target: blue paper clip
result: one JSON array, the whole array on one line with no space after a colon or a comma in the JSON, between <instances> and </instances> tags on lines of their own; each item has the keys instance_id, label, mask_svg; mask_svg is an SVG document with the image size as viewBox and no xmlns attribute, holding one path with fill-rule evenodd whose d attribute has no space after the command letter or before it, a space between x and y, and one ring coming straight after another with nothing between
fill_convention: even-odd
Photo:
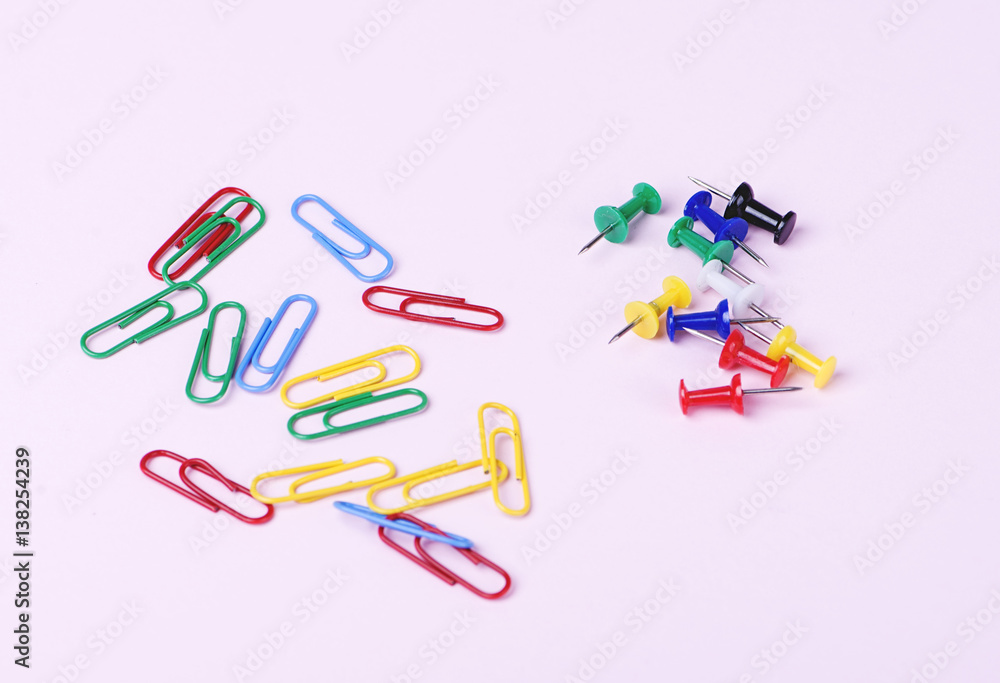
<instances>
[{"instance_id":1,"label":"blue paper clip","mask_svg":"<svg viewBox=\"0 0 1000 683\"><path fill-rule=\"evenodd\" d=\"M380 526L399 531L427 539L444 543L460 549L470 549L473 545L472 541L457 535L444 533L440 534L428 531L417 525L405 520L390 520L384 515L378 513L365 506L342 501L338 501L333 504L337 509L368 520Z\"/></svg>"},{"instance_id":2,"label":"blue paper clip","mask_svg":"<svg viewBox=\"0 0 1000 683\"><path fill-rule=\"evenodd\" d=\"M238 386L250 392L264 392L271 388L281 375L315 317L318 308L317 303L312 297L302 294L297 294L288 297L281 305L273 318L266 318L253 341L236 369L235 380ZM269 366L261 365L260 356L282 317L291 304L298 301L310 303L310 310L300 327L296 328L277 362ZM242 377L251 363L256 370L264 374L270 374L269 378L263 385L248 385Z\"/></svg>"},{"instance_id":3,"label":"blue paper clip","mask_svg":"<svg viewBox=\"0 0 1000 683\"><path fill-rule=\"evenodd\" d=\"M299 197L292 203L291 212L294 219L312 233L312 237L318 242L359 279L366 282L375 282L387 277L393 267L393 260L390 254L321 198L311 193ZM299 206L308 201L314 201L334 216L333 225L359 242L364 246L358 251L351 251L339 245L304 219L298 213ZM382 271L374 275L364 275L349 261L365 259L373 249L386 259L386 266Z\"/></svg>"}]
</instances>

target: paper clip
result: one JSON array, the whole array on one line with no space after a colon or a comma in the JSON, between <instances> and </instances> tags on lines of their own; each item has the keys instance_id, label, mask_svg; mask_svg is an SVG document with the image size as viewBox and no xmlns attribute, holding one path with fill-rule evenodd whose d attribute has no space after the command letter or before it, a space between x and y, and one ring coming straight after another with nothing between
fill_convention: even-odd
<instances>
[{"instance_id":1,"label":"paper clip","mask_svg":"<svg viewBox=\"0 0 1000 683\"><path fill-rule=\"evenodd\" d=\"M377 513L365 506L343 501L337 501L332 504L339 510L357 516L384 527L447 544L457 548L471 548L473 544L469 539L451 533L429 531L418 525L403 518L391 519L387 516Z\"/></svg>"},{"instance_id":2,"label":"paper clip","mask_svg":"<svg viewBox=\"0 0 1000 683\"><path fill-rule=\"evenodd\" d=\"M370 393L361 394L327 404L312 407L294 414L287 423L288 432L296 438L303 440L311 440L364 428L419 412L428 406L428 396L418 389L407 388L393 391L375 396ZM349 410L392 399L407 395L411 395L420 397L420 402L415 406L341 426L333 425L332 420L335 415ZM323 419L326 430L312 433L303 433L296 430L295 425L298 420L320 412L325 412Z\"/></svg>"},{"instance_id":3,"label":"paper clip","mask_svg":"<svg viewBox=\"0 0 1000 683\"><path fill-rule=\"evenodd\" d=\"M504 586L498 591L494 593L488 593L478 588L459 576L429 555L422 545L423 537L414 537L414 544L418 555L408 552L388 537L385 526L379 526L379 535L382 541L409 559L437 576L450 585L459 584L480 597L487 599L496 599L501 597L511 588L511 579L508 573L494 563L470 548L454 548L471 562L476 565L483 564L492 569L498 574L504 578ZM390 519L402 519L422 527L426 530L437 530L436 528L410 515L401 514L391 516Z\"/></svg>"},{"instance_id":4,"label":"paper clip","mask_svg":"<svg viewBox=\"0 0 1000 683\"><path fill-rule=\"evenodd\" d=\"M197 316L206 310L208 302L207 295L204 289L196 283L187 281L170 284L167 288L116 316L93 327L83 334L80 341L81 348L89 356L101 359L106 358L133 344L139 344L171 328ZM147 328L103 352L94 351L86 345L90 337L116 324L122 330L155 308L163 308L166 312L165 316ZM184 289L192 289L200 295L200 303L197 308L175 319L173 305L162 299L175 292Z\"/></svg>"},{"instance_id":5,"label":"paper clip","mask_svg":"<svg viewBox=\"0 0 1000 683\"><path fill-rule=\"evenodd\" d=\"M468 304L466 299L383 286L375 286L365 290L362 296L363 304L369 309L376 312L404 318L408 320L438 324L482 331L491 331L499 329L504 323L504 318L500 312L490 307ZM408 306L423 304L476 312L494 316L497 321L487 324L460 321L452 317L441 317L414 313L407 310ZM371 303L371 297L378 293L403 296L397 308L387 308Z\"/></svg>"},{"instance_id":6,"label":"paper clip","mask_svg":"<svg viewBox=\"0 0 1000 683\"><path fill-rule=\"evenodd\" d=\"M360 394L376 392L412 380L420 373L421 365L419 357L413 349L404 345L394 345L290 379L281 387L281 398L286 405L294 409L301 409L347 398ZM377 372L376 376L324 395L301 402L293 402L288 396L289 389L295 385L315 379L320 383L367 368L374 368ZM403 352L411 356L414 362L414 368L409 374L392 380L383 381L388 371L383 363L373 359L396 352Z\"/></svg>"},{"instance_id":7,"label":"paper clip","mask_svg":"<svg viewBox=\"0 0 1000 683\"><path fill-rule=\"evenodd\" d=\"M426 482L477 467L481 464L477 460L459 466L456 460L430 467L412 474L387 480L371 487L367 495L367 503L372 510L387 515L398 514L418 507L422 507L467 495L490 487L490 481L472 485L459 490L423 499L415 499L407 495L412 488ZM403 484L403 496L406 501L404 505L393 509L379 508L373 501L378 492ZM508 470L502 461L496 461L500 470L499 477L501 482L507 479Z\"/></svg>"},{"instance_id":8,"label":"paper clip","mask_svg":"<svg viewBox=\"0 0 1000 683\"><path fill-rule=\"evenodd\" d=\"M314 240L318 242L349 270L357 278L366 282L375 282L385 278L393 268L393 260L390 254L321 198L311 193L298 197L292 204L291 211L293 218L310 232ZM298 212L300 205L308 201L315 201L335 218L331 224L362 244L362 248L355 252L339 245L300 216ZM371 253L372 248L386 259L386 266L382 271L374 275L365 275L355 268L349 261L363 259Z\"/></svg>"},{"instance_id":9,"label":"paper clip","mask_svg":"<svg viewBox=\"0 0 1000 683\"><path fill-rule=\"evenodd\" d=\"M238 188L228 187L218 191L203 203L170 237L154 254L148 263L148 272L156 279L163 280L163 276L157 266L159 260L171 246L179 248L183 247L188 236L212 217L214 213L208 208L221 198L227 195L232 194L245 197L250 197L248 193ZM208 240L169 276L172 280L187 271L199 257L206 257L224 241L232 232L232 226L224 224L217 234ZM234 218L240 224L252 210L252 206L248 205Z\"/></svg>"},{"instance_id":10,"label":"paper clip","mask_svg":"<svg viewBox=\"0 0 1000 683\"><path fill-rule=\"evenodd\" d=\"M246 317L246 309L237 302L230 301L218 304L210 311L207 327L203 329L189 375L185 390L189 399L198 403L211 403L220 399L226 394L238 360L239 349L243 336ZM208 369L209 353L215 321L218 314L226 308L233 308L239 312L239 322L238 329L231 342L230 355L226 370L222 375L211 374ZM221 388L216 395L208 397L198 397L193 394L194 383L199 371L199 365L202 376L208 381L222 384Z\"/></svg>"},{"instance_id":11,"label":"paper clip","mask_svg":"<svg viewBox=\"0 0 1000 683\"><path fill-rule=\"evenodd\" d=\"M501 404L492 402L483 404L478 410L478 418L484 473L489 473L491 477L491 485L496 506L506 514L516 516L523 516L530 510L530 497L528 481L526 474L523 450L517 417L511 409ZM496 453L496 437L503 433L512 439L514 449L515 469L515 478L520 481L524 503L520 509L515 510L508 507L501 501L499 490L499 484ZM512 428L496 427L487 435L485 425L484 414L487 409L495 409L505 413L511 419Z\"/></svg>"},{"instance_id":12,"label":"paper clip","mask_svg":"<svg viewBox=\"0 0 1000 683\"><path fill-rule=\"evenodd\" d=\"M140 462L142 472L165 486L213 512L223 511L248 524L261 524L273 518L274 510L271 505L266 505L267 511L263 516L255 518L246 516L209 495L191 481L187 474L188 469L193 468L225 485L231 492L241 492L250 496L250 491L241 485L225 477L206 461L199 459L188 459L175 453L164 450L154 450L144 455ZM180 463L179 474L187 489L180 486L151 471L148 466L149 461L158 457L167 457Z\"/></svg>"},{"instance_id":13,"label":"paper clip","mask_svg":"<svg viewBox=\"0 0 1000 683\"><path fill-rule=\"evenodd\" d=\"M253 479L250 488L250 493L254 498L263 503L274 504L292 501L300 503L308 503L343 492L366 487L391 478L396 474L395 465L386 458L375 456L348 463L339 460L262 473ZM298 493L297 489L306 483L341 472L376 463L385 465L388 470L385 474L358 482L350 481L340 485L314 491ZM295 480L289 485L289 495L275 498L264 496L259 490L259 485L263 480L304 473L309 473Z\"/></svg>"},{"instance_id":14,"label":"paper clip","mask_svg":"<svg viewBox=\"0 0 1000 683\"><path fill-rule=\"evenodd\" d=\"M266 318L253 341L237 367L235 377L236 384L245 390L253 392L264 392L271 388L279 378L310 326L317 312L318 305L312 297L302 294L297 294L288 297L281 305L273 318ZM271 366L263 366L260 361L261 354L281 319L291 304L302 300L310 305L310 310L302 324L294 330L278 361ZM257 371L271 376L261 385L248 385L242 377L251 363Z\"/></svg>"},{"instance_id":15,"label":"paper clip","mask_svg":"<svg viewBox=\"0 0 1000 683\"><path fill-rule=\"evenodd\" d=\"M168 269L187 252L204 239L214 230L221 230L226 233L224 238L221 232L209 241L214 244L221 238L221 242L205 255L208 262L200 271L186 280L190 282L197 282L252 236L261 229L266 219L265 211L257 201L248 196L237 196L228 202L185 238L183 246L164 262L161 271L162 279L169 284L174 283ZM235 218L225 215L225 212L238 203L244 203L258 211L259 217L256 223L246 232L242 232L242 224ZM181 267L185 270L187 265L195 258L205 252L205 247Z\"/></svg>"}]
</instances>

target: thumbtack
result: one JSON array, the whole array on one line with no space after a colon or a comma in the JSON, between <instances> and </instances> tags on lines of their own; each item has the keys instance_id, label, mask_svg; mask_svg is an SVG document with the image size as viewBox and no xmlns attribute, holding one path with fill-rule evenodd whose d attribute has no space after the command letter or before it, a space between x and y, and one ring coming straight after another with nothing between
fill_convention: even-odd
<instances>
[{"instance_id":1,"label":"thumbtack","mask_svg":"<svg viewBox=\"0 0 1000 683\"><path fill-rule=\"evenodd\" d=\"M795 212L788 212L784 216L755 200L751 186L745 182L740 184L731 196L716 188L698 179L688 176L694 183L710 191L728 202L724 214L724 218L741 218L751 224L773 233L773 239L775 243L781 245L787 240L795 226L797 216Z\"/></svg>"},{"instance_id":2,"label":"thumbtack","mask_svg":"<svg viewBox=\"0 0 1000 683\"><path fill-rule=\"evenodd\" d=\"M719 359L719 367L723 369L730 369L738 365L754 368L770 375L770 387L777 387L782 384L789 368L790 360L788 356L782 356L776 361L769 358L746 345L744 335L738 330L733 330L725 341L691 329L686 329L687 333L717 344L724 347Z\"/></svg>"},{"instance_id":3,"label":"thumbtack","mask_svg":"<svg viewBox=\"0 0 1000 683\"><path fill-rule=\"evenodd\" d=\"M668 308L666 316L667 324L667 333L670 340L674 342L674 336L677 329L692 330L714 330L722 337L727 337L730 333L732 324L752 324L777 321L777 318L769 317L730 319L728 301L723 299L714 310L709 311L675 315L672 307Z\"/></svg>"},{"instance_id":4,"label":"thumbtack","mask_svg":"<svg viewBox=\"0 0 1000 683\"><path fill-rule=\"evenodd\" d=\"M647 304L640 301L633 301L626 305L624 311L626 320L632 319L628 325L617 333L608 343L612 343L633 329L638 336L647 339L653 338L657 333L659 326L659 317L664 311L673 306L680 308L686 308L691 302L691 292L685 282L676 276L669 276L662 282L663 294Z\"/></svg>"},{"instance_id":5,"label":"thumbtack","mask_svg":"<svg viewBox=\"0 0 1000 683\"><path fill-rule=\"evenodd\" d=\"M719 405L729 405L736 413L744 414L743 395L785 392L801 390L801 387L777 387L757 389L743 389L741 383L741 376L739 372L733 376L730 385L699 390L688 391L681 379L679 390L679 396L682 412L686 415L690 406Z\"/></svg>"},{"instance_id":6,"label":"thumbtack","mask_svg":"<svg viewBox=\"0 0 1000 683\"><path fill-rule=\"evenodd\" d=\"M741 325L741 327L769 345L766 355L774 361L784 355L790 356L793 363L815 375L814 384L815 388L822 388L827 383L834 373L836 366L836 358L832 356L823 361L800 345L796 343L796 331L790 326L786 326L781 329L773 340L746 326Z\"/></svg>"},{"instance_id":7,"label":"thumbtack","mask_svg":"<svg viewBox=\"0 0 1000 683\"><path fill-rule=\"evenodd\" d=\"M722 275L723 264L716 260L712 260L703 265L695 283L702 292L712 288L722 297L732 302L732 309L737 313L744 313L749 310L763 317L774 318L761 309L757 304L763 297L763 287L758 284L751 284L743 287ZM771 323L780 329L783 325L776 319Z\"/></svg>"},{"instance_id":8,"label":"thumbtack","mask_svg":"<svg viewBox=\"0 0 1000 683\"><path fill-rule=\"evenodd\" d=\"M734 252L734 247L732 242L728 240L721 241L714 244L693 230L693 219L686 216L678 220L668 232L668 245L675 248L683 245L698 256L704 264L716 259L722 264L722 268L731 273L748 285L755 283L729 264Z\"/></svg>"},{"instance_id":9,"label":"thumbtack","mask_svg":"<svg viewBox=\"0 0 1000 683\"><path fill-rule=\"evenodd\" d=\"M701 221L715 236L715 242L729 240L764 267L769 267L765 261L744 243L748 230L748 222L742 218L724 218L711 209L712 196L710 192L701 191L694 194L688 201L684 210L684 215L693 219Z\"/></svg>"},{"instance_id":10,"label":"thumbtack","mask_svg":"<svg viewBox=\"0 0 1000 683\"><path fill-rule=\"evenodd\" d=\"M607 206L601 206L595 211L594 221L599 233L578 252L578 256L587 251L603 237L612 243L622 243L628 235L628 223L637 215L640 210L648 214L655 214L661 209L661 198L653 187L645 183L638 183L632 188L633 197L619 207Z\"/></svg>"}]
</instances>

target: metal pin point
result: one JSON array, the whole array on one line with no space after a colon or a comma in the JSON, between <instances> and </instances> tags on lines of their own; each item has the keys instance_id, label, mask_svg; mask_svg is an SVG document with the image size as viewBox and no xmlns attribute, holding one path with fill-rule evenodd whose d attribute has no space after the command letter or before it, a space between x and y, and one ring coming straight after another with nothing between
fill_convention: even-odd
<instances>
[{"instance_id":1,"label":"metal pin point","mask_svg":"<svg viewBox=\"0 0 1000 683\"><path fill-rule=\"evenodd\" d=\"M581 255L590 249L594 245L602 238L611 231L614 226L613 223L600 232L579 251L577 255Z\"/></svg>"},{"instance_id":2,"label":"metal pin point","mask_svg":"<svg viewBox=\"0 0 1000 683\"><path fill-rule=\"evenodd\" d=\"M702 181L691 176L688 176L689 180L727 201L731 200L731 195L728 194Z\"/></svg>"},{"instance_id":3,"label":"metal pin point","mask_svg":"<svg viewBox=\"0 0 1000 683\"><path fill-rule=\"evenodd\" d=\"M770 268L766 261L750 248L741 240L734 237L728 238L738 247L754 260L765 268Z\"/></svg>"},{"instance_id":4,"label":"metal pin point","mask_svg":"<svg viewBox=\"0 0 1000 683\"><path fill-rule=\"evenodd\" d=\"M617 333L609 340L608 345L616 341L630 331L637 325L640 323L643 317L641 314L640 316L636 318L625 327Z\"/></svg>"},{"instance_id":5,"label":"metal pin point","mask_svg":"<svg viewBox=\"0 0 1000 683\"><path fill-rule=\"evenodd\" d=\"M772 393L794 391L801 390L803 387L795 386L789 386L787 387L759 388L753 389L742 389L743 394L755 394Z\"/></svg>"}]
</instances>

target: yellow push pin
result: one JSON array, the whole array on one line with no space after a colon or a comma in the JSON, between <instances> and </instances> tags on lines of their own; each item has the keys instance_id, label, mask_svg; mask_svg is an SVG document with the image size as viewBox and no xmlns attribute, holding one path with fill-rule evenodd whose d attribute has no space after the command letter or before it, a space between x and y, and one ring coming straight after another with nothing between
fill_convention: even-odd
<instances>
[{"instance_id":1,"label":"yellow push pin","mask_svg":"<svg viewBox=\"0 0 1000 683\"><path fill-rule=\"evenodd\" d=\"M832 356L823 361L815 355L796 343L796 331L790 326L786 326L781 329L773 340L746 325L741 325L741 327L769 345L766 355L773 360L779 360L784 354L790 358L793 364L806 370L815 375L814 384L815 388L822 388L830 379L834 373L836 366L836 358Z\"/></svg>"},{"instance_id":2,"label":"yellow push pin","mask_svg":"<svg viewBox=\"0 0 1000 683\"><path fill-rule=\"evenodd\" d=\"M638 336L647 339L654 338L659 328L659 318L670 307L685 308L691 303L691 291L684 281L675 276L669 276L662 282L663 294L649 303L638 301L631 302L625 306L624 312L626 320L630 320L629 324L608 341L612 343L633 329Z\"/></svg>"}]
</instances>

